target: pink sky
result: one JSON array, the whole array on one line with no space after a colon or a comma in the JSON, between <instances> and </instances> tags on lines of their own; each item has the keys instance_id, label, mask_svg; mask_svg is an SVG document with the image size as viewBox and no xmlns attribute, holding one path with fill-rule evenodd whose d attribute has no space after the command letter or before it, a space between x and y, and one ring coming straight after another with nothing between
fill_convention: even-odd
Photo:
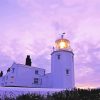
<instances>
[{"instance_id":1,"label":"pink sky","mask_svg":"<svg viewBox=\"0 0 100 100\"><path fill-rule=\"evenodd\" d=\"M30 54L32 58L33 64L34 65L39 67L44 68L49 72L50 72L50 54L52 50L52 46L54 45L55 40L59 37L62 32L66 32L66 36L65 37L69 39L71 43L71 46L74 51L75 57L75 76L76 86L79 87L100 87L100 0L0 0L0 69L6 72L7 68L11 66L14 61L18 63L25 63L25 58L27 54Z\"/></svg>"}]
</instances>

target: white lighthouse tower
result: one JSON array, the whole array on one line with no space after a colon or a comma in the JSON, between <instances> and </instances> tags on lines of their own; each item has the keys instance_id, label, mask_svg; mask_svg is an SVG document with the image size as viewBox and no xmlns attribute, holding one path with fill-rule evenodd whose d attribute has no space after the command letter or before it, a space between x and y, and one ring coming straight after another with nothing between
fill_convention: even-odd
<instances>
[{"instance_id":1,"label":"white lighthouse tower","mask_svg":"<svg viewBox=\"0 0 100 100\"><path fill-rule=\"evenodd\" d=\"M52 53L51 56L51 65L52 81L52 87L55 88L63 88L70 89L74 88L74 55L72 49L70 47L70 41L64 38L64 32L59 40L58 38L55 42L55 48Z\"/></svg>"}]
</instances>

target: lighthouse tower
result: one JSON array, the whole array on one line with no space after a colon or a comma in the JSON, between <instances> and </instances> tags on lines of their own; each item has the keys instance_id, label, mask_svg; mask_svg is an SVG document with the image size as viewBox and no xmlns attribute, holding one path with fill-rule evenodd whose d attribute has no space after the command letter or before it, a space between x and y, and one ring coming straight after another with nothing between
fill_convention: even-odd
<instances>
[{"instance_id":1,"label":"lighthouse tower","mask_svg":"<svg viewBox=\"0 0 100 100\"><path fill-rule=\"evenodd\" d=\"M59 88L70 89L74 88L74 55L72 50L70 46L70 41L64 38L64 34L62 34L61 38L56 40L55 43L55 48L54 48L52 53L51 56L51 65L52 81L52 87L55 88Z\"/></svg>"}]
</instances>

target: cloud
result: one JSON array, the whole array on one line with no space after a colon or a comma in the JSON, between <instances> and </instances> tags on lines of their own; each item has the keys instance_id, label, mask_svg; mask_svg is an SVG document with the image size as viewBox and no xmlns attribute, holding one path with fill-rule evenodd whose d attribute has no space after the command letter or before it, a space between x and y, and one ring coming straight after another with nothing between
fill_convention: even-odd
<instances>
[{"instance_id":1,"label":"cloud","mask_svg":"<svg viewBox=\"0 0 100 100\"><path fill-rule=\"evenodd\" d=\"M78 48L82 48L80 49L78 49L78 50L75 55L75 66L76 80L76 84L77 86L81 86L83 84L85 87L85 84L88 84L89 87L89 84L94 87L98 87L100 83L100 79L96 77L100 76L99 69L100 71L100 66L99 68L100 62L99 62L100 60L99 55L96 55L100 53L100 48L98 43L98 45L96 44L85 42L84 41L81 43L81 41L77 47ZM85 45L80 46L84 43Z\"/></svg>"},{"instance_id":2,"label":"cloud","mask_svg":"<svg viewBox=\"0 0 100 100\"><path fill-rule=\"evenodd\" d=\"M6 9L4 1L0 1L4 6L0 6L1 9L5 8L4 12L1 10L0 17L0 36L0 50L1 50L0 54L3 55L3 60L4 58L8 60L6 61L2 61L1 59L1 64L5 62L5 68L0 68L4 70L9 66L7 64L11 61L11 62L15 61L19 63L25 63L25 59L27 54L28 54L32 55L33 65L40 67L46 68L49 73L50 69L50 54L52 50L52 46L54 45L55 40L59 37L62 32L66 32L68 34L64 36L67 37L71 42L71 46L75 54L75 72L76 82L77 86L82 86L86 85L90 86L95 86L100 84L99 76L100 76L99 72L100 58L99 53L100 55L100 27L99 29L100 23L100 13L99 9L100 1L98 0L48 0L50 1L44 0L45 1L37 0L18 0L14 1L8 1L8 3L6 3L7 8Z\"/></svg>"}]
</instances>

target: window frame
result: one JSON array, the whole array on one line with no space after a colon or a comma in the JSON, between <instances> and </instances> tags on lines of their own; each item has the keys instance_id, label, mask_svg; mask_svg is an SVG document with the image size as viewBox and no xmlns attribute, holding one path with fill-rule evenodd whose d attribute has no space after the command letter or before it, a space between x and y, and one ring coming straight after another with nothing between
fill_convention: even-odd
<instances>
[{"instance_id":1,"label":"window frame","mask_svg":"<svg viewBox=\"0 0 100 100\"><path fill-rule=\"evenodd\" d=\"M70 70L68 69L66 69L66 75L70 75Z\"/></svg>"},{"instance_id":2,"label":"window frame","mask_svg":"<svg viewBox=\"0 0 100 100\"><path fill-rule=\"evenodd\" d=\"M39 74L39 70L35 70L35 75L38 75Z\"/></svg>"},{"instance_id":3,"label":"window frame","mask_svg":"<svg viewBox=\"0 0 100 100\"><path fill-rule=\"evenodd\" d=\"M39 84L39 78L34 78L34 84Z\"/></svg>"},{"instance_id":4,"label":"window frame","mask_svg":"<svg viewBox=\"0 0 100 100\"><path fill-rule=\"evenodd\" d=\"M58 54L57 57L58 60L60 60L61 56L61 54Z\"/></svg>"}]
</instances>

